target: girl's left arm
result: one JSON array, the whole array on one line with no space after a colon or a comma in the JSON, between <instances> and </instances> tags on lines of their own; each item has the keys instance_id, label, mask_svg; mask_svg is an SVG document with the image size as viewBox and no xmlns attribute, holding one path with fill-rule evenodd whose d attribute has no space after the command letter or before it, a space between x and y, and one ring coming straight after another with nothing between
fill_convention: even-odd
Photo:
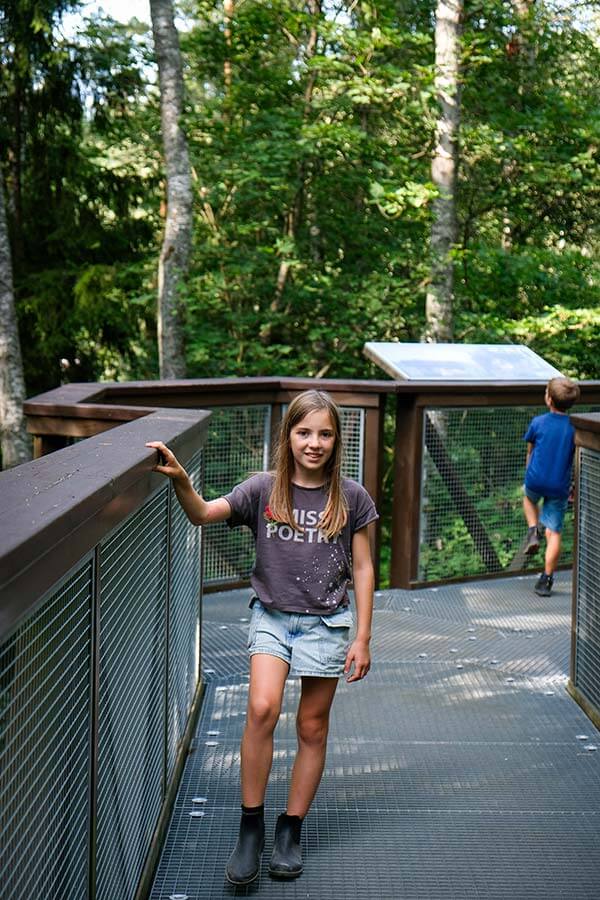
<instances>
[{"instance_id":1,"label":"girl's left arm","mask_svg":"<svg viewBox=\"0 0 600 900\"><path fill-rule=\"evenodd\" d=\"M345 674L348 682L356 681L365 677L370 667L370 645L373 608L374 572L371 556L367 526L355 532L352 539L353 576L357 621L356 636L347 653L345 668Z\"/></svg>"}]
</instances>

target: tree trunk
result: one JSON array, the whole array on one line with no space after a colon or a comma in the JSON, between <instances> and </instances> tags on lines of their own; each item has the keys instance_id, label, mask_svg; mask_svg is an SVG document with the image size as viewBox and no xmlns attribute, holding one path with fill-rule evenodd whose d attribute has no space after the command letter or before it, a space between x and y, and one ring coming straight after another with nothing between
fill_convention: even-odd
<instances>
[{"instance_id":1,"label":"tree trunk","mask_svg":"<svg viewBox=\"0 0 600 900\"><path fill-rule=\"evenodd\" d=\"M226 47L226 57L224 61L224 84L226 101L230 104L231 100L232 72L232 62L231 58L232 52L232 22L235 9L234 4L234 0L224 0L223 11L224 9L224 35Z\"/></svg>"},{"instance_id":2,"label":"tree trunk","mask_svg":"<svg viewBox=\"0 0 600 900\"><path fill-rule=\"evenodd\" d=\"M0 443L2 455L2 465L5 469L31 460L31 444L26 429L23 405L26 395L18 328L14 299L11 253L6 218L3 178L0 171Z\"/></svg>"},{"instance_id":3,"label":"tree trunk","mask_svg":"<svg viewBox=\"0 0 600 900\"><path fill-rule=\"evenodd\" d=\"M516 68L518 79L517 91L519 108L524 112L525 98L525 93L531 80L531 70L535 62L535 49L530 40L532 17L532 11L535 0L513 0L513 7L517 20L518 29L511 37L505 48L508 57ZM502 249L507 252L511 250L513 245L513 224L508 207L504 207L503 213L501 243ZM516 159L511 159L503 168L503 181L509 184L511 169L516 169Z\"/></svg>"},{"instance_id":4,"label":"tree trunk","mask_svg":"<svg viewBox=\"0 0 600 900\"><path fill-rule=\"evenodd\" d=\"M174 22L173 3L169 0L151 0L150 5L156 57L158 63L162 130L167 186L167 203L165 231L159 262L158 281L158 332L160 377L164 379L182 378L186 375L183 326L183 306L180 294L188 273L192 235L192 188L191 171L186 138L180 123L183 106L183 71L177 31Z\"/></svg>"},{"instance_id":5,"label":"tree trunk","mask_svg":"<svg viewBox=\"0 0 600 900\"><path fill-rule=\"evenodd\" d=\"M14 262L17 272L24 257L22 187L23 139L23 84L20 76L15 76L14 81L13 116L14 117L12 146L10 146L8 156L11 164L12 176L12 191L10 181L7 186L10 196L10 210L12 214L13 226L13 240Z\"/></svg>"},{"instance_id":6,"label":"tree trunk","mask_svg":"<svg viewBox=\"0 0 600 900\"><path fill-rule=\"evenodd\" d=\"M438 195L433 203L433 221L431 235L432 264L430 282L426 300L426 317L425 340L433 342L447 342L452 340L453 330L452 306L454 281L454 268L450 253L457 240L456 187L458 160L458 142L460 118L460 92L459 73L460 51L460 26L463 5L462 0L438 0L436 12L435 49L435 81L440 109L436 132L436 145L432 165L432 179L438 190Z\"/></svg>"},{"instance_id":7,"label":"tree trunk","mask_svg":"<svg viewBox=\"0 0 600 900\"><path fill-rule=\"evenodd\" d=\"M531 28L531 15L535 0L514 0L513 4L519 23L519 31L514 37L514 53L521 65L525 66L524 78L526 79L526 71L528 67L532 67L535 62L535 48L526 32Z\"/></svg>"}]
</instances>

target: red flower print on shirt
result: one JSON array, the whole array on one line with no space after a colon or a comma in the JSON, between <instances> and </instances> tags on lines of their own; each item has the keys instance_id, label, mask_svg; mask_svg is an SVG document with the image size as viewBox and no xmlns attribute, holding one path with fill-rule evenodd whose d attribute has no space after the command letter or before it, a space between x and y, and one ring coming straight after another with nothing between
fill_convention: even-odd
<instances>
[{"instance_id":1,"label":"red flower print on shirt","mask_svg":"<svg viewBox=\"0 0 600 900\"><path fill-rule=\"evenodd\" d=\"M277 520L270 507L268 503L264 509L263 516L266 522L275 523L278 521Z\"/></svg>"}]
</instances>

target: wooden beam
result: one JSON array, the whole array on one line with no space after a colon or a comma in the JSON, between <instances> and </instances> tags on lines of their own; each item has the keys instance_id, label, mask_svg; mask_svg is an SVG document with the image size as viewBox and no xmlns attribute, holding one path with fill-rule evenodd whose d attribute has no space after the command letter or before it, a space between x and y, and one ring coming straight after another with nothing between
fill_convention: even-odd
<instances>
[{"instance_id":1,"label":"wooden beam","mask_svg":"<svg viewBox=\"0 0 600 900\"><path fill-rule=\"evenodd\" d=\"M374 527L369 533L371 544L372 557L374 561L376 586L379 586L380 578L381 511L382 495L383 449L384 418L385 414L385 396L379 395L380 402L377 409L369 408L365 412L364 468L363 479L364 485L374 501L380 516Z\"/></svg>"},{"instance_id":2,"label":"wooden beam","mask_svg":"<svg viewBox=\"0 0 600 900\"><path fill-rule=\"evenodd\" d=\"M422 455L422 409L416 406L415 398L398 396L397 401L394 464L394 485L392 519L392 535L390 587L409 588L418 576L419 524Z\"/></svg>"},{"instance_id":3,"label":"wooden beam","mask_svg":"<svg viewBox=\"0 0 600 900\"><path fill-rule=\"evenodd\" d=\"M55 435L51 434L45 435L35 435L33 441L33 458L38 459L55 451L64 448L68 443L68 439L62 431Z\"/></svg>"}]
</instances>

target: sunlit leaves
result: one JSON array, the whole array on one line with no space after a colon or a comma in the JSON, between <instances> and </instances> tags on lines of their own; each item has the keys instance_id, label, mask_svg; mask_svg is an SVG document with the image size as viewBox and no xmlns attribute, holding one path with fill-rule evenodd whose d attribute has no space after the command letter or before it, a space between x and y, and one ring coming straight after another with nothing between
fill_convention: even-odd
<instances>
[{"instance_id":1,"label":"sunlit leaves","mask_svg":"<svg viewBox=\"0 0 600 900\"><path fill-rule=\"evenodd\" d=\"M230 44L225 40L222 0L184 0L180 4L186 85L185 125L193 165L196 226L192 274L185 288L189 370L192 375L277 374L375 375L361 353L365 340L417 340L422 333L433 197L430 168L437 112L433 78L434 0L329 0L316 23L305 0L242 0L236 2ZM141 27L96 16L77 39L66 43L45 28L68 3L27 0L10 6L18 48L0 75L2 158L11 202L14 198L14 80L31 72L24 120L22 222L25 252L16 262L22 321L32 340L24 345L30 378L39 388L60 355L84 359L86 378L117 372L122 377L152 373L154 271L163 223L159 125L150 35ZM562 3L560 16L539 0L526 26L515 18L514 4L497 0L467 3L462 42L462 113L458 199L459 243L454 251L456 336L461 340L517 340L529 344L572 375L598 376L597 326L600 112L600 48L591 21L582 28L572 2ZM281 298L275 293L282 265L288 268ZM306 49L315 24L318 36L312 57ZM223 74L227 59L233 72L229 90ZM8 204L15 236L14 202Z\"/></svg>"}]
</instances>

